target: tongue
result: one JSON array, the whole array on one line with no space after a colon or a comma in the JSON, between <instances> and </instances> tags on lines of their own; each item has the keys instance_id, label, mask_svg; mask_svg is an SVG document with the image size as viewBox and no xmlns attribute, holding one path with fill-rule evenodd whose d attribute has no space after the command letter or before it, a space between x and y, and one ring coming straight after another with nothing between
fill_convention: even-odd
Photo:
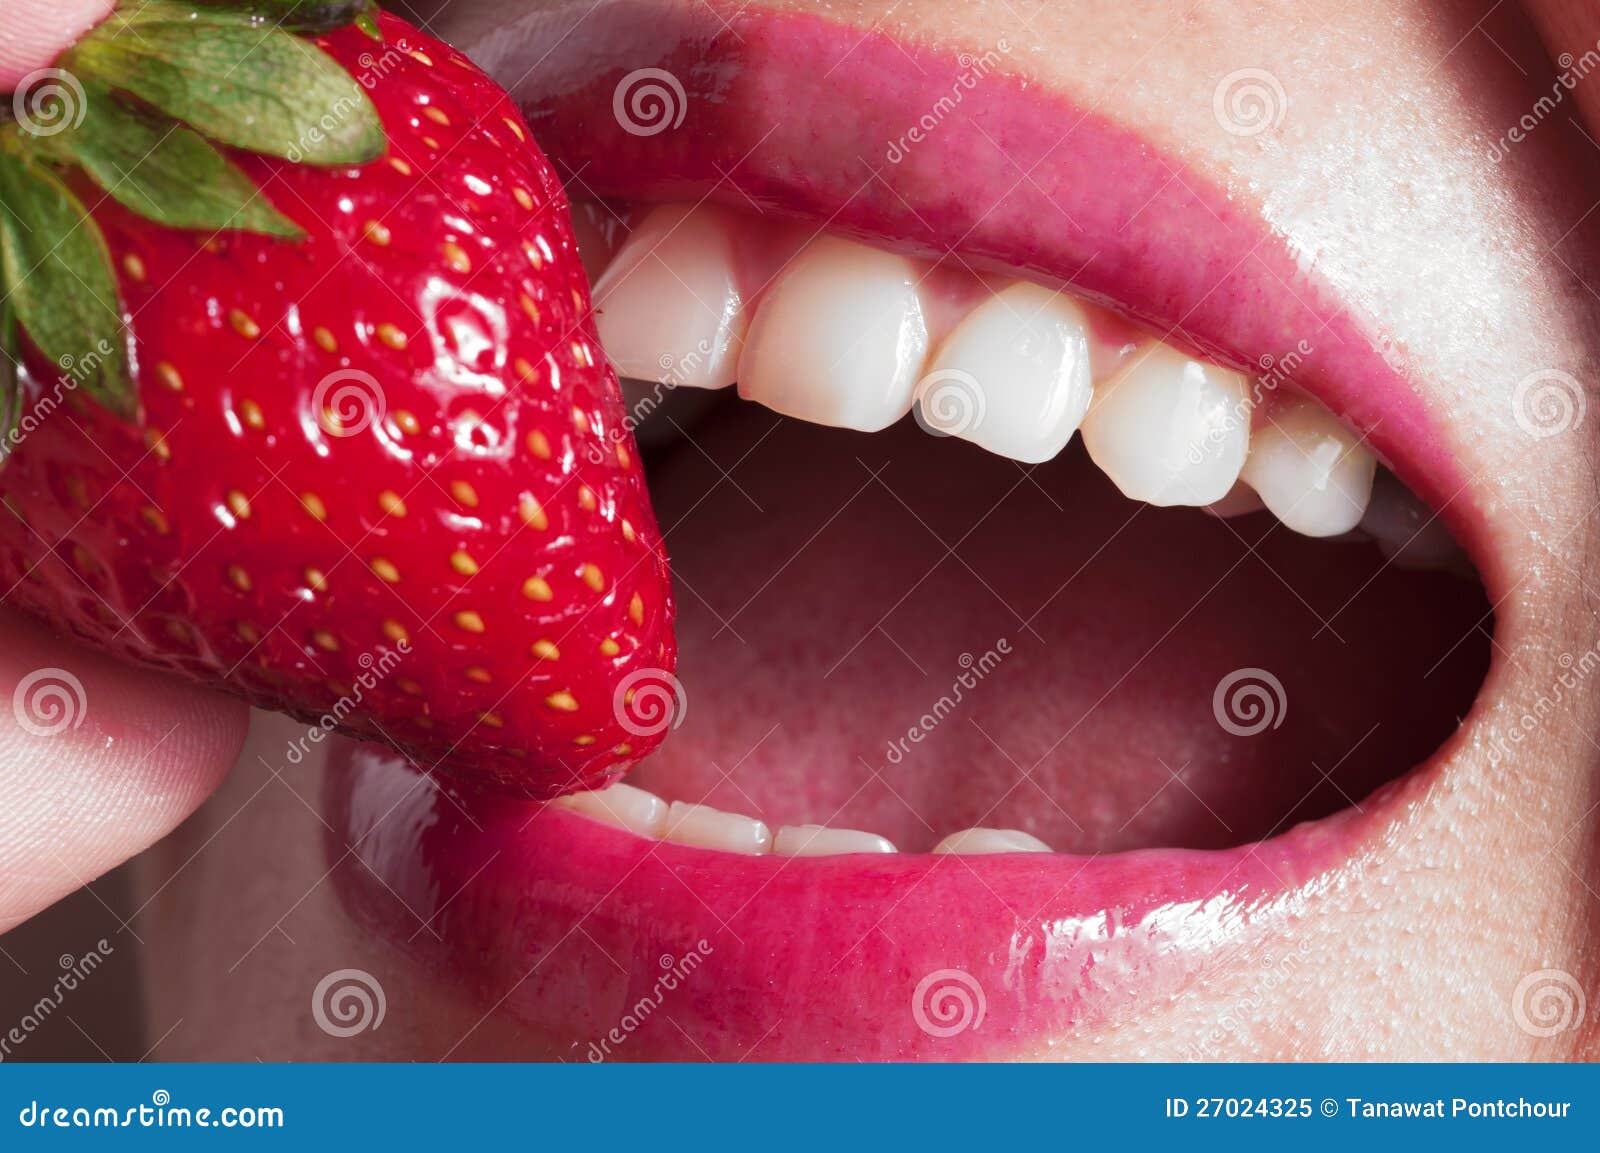
<instances>
[{"instance_id":1,"label":"tongue","mask_svg":"<svg viewBox=\"0 0 1600 1153\"><path fill-rule=\"evenodd\" d=\"M1427 755L1458 722L1486 670L1485 600L1477 584L1446 574L1388 570L1372 545L1298 538L1264 514L1224 523L1195 510L1150 508L1123 500L1076 447L1032 472L959 441L932 439L908 421L871 437L787 421L730 397L650 462L651 492L678 579L680 670L689 698L684 726L630 779L664 796L756 816L776 826L812 822L882 833L905 851L925 850L946 834L972 825L1025 830L1062 852L1114 851L1153 846L1211 848L1251 841L1352 804Z\"/></svg>"}]
</instances>

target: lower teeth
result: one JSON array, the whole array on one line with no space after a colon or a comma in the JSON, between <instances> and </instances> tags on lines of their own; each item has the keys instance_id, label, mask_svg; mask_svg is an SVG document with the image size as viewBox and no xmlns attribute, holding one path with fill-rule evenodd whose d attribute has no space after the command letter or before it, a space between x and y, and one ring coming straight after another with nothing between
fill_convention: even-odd
<instances>
[{"instance_id":1,"label":"lower teeth","mask_svg":"<svg viewBox=\"0 0 1600 1153\"><path fill-rule=\"evenodd\" d=\"M887 839L874 833L814 824L780 826L775 836L760 819L684 802L668 802L654 794L627 784L614 784L603 790L578 793L559 798L554 805L643 837L694 847L746 855L817 856L895 853L899 850ZM1029 834L1014 830L974 828L950 834L933 847L932 854L990 855L1004 853L1049 853L1051 847Z\"/></svg>"}]
</instances>

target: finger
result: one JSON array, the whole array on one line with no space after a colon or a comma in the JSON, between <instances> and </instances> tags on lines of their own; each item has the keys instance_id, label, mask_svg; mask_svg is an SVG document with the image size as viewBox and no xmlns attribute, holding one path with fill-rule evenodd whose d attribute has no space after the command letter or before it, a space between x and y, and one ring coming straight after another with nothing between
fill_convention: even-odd
<instances>
[{"instance_id":1,"label":"finger","mask_svg":"<svg viewBox=\"0 0 1600 1153\"><path fill-rule=\"evenodd\" d=\"M0 614L0 933L151 845L179 824L215 788L239 754L249 713L242 703L174 679L120 665L111 658L53 637L40 627L9 614Z\"/></svg>"},{"instance_id":2,"label":"finger","mask_svg":"<svg viewBox=\"0 0 1600 1153\"><path fill-rule=\"evenodd\" d=\"M49 66L61 53L102 20L114 6L116 0L4 0L0 5L0 92L10 91L31 72Z\"/></svg>"},{"instance_id":3,"label":"finger","mask_svg":"<svg viewBox=\"0 0 1600 1153\"><path fill-rule=\"evenodd\" d=\"M1586 52L1592 64L1600 50L1600 6L1589 0L1528 0L1525 6L1551 58L1564 73L1573 62L1584 60ZM1592 84L1579 82L1570 89L1571 94L1591 135L1600 138L1600 93Z\"/></svg>"}]
</instances>

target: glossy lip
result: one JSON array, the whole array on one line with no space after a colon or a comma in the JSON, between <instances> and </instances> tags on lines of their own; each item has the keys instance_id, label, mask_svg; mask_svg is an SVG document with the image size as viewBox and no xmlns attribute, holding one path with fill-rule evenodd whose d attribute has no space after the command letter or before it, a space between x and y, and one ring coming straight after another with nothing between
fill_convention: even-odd
<instances>
[{"instance_id":1,"label":"glossy lip","mask_svg":"<svg viewBox=\"0 0 1600 1153\"><path fill-rule=\"evenodd\" d=\"M335 880L350 912L492 1009L532 1029L547 1056L568 1059L920 1059L1044 1055L1057 1043L1120 1024L1314 904L1317 892L1381 868L1388 846L1463 745L1500 670L1494 667L1471 717L1433 758L1362 805L1257 844L1219 852L1156 850L1112 856L744 858L645 840L561 810L445 793L375 747L341 749L327 779ZM938 258L953 238L972 267L1014 271L1108 305L1217 360L1253 367L1306 344L1295 381L1363 432L1400 477L1443 513L1495 594L1487 525L1436 421L1358 317L1261 220L1121 127L1000 74L965 92L962 106L891 167L875 160L934 104L963 70L958 60L804 14L745 14L733 36L708 5L650 14L653 48L641 53L634 4L603 6L562 44L563 68L536 70L512 91L577 193L631 200L710 198L815 222L887 246ZM623 77L645 66L669 71L686 89L683 124L650 136L625 131L611 106ZM463 46L493 71L496 40ZM1071 157L1058 149L1060 124L1072 124ZM662 34L662 19L682 20L675 36ZM758 110L784 109L776 124Z\"/></svg>"},{"instance_id":2,"label":"glossy lip","mask_svg":"<svg viewBox=\"0 0 1600 1153\"><path fill-rule=\"evenodd\" d=\"M1066 1037L1114 1025L1169 997L1260 929L1303 908L1310 887L1358 879L1384 861L1383 835L1425 788L1419 772L1383 790L1362 815L1350 809L1255 845L1220 851L1152 850L1090 858L1051 853L969 857L916 854L815 858L745 857L645 839L559 808L444 790L380 746L341 743L332 754L324 799L335 888L355 922L397 943L445 986L531 1029L544 1058L572 1060L941 1060L1038 1055Z\"/></svg>"}]
</instances>

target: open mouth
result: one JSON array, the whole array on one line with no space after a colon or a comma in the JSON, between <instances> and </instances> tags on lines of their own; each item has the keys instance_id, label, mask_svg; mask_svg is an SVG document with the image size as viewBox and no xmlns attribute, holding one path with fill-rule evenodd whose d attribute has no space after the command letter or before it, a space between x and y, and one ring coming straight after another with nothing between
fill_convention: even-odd
<instances>
[{"instance_id":1,"label":"open mouth","mask_svg":"<svg viewBox=\"0 0 1600 1153\"><path fill-rule=\"evenodd\" d=\"M1298 822L1342 810L1433 750L1457 724L1485 671L1485 600L1448 532L1324 405L1292 389L1278 364L1253 378L1193 357L1082 302L1025 281L976 275L720 209L661 206L641 215L596 286L601 335L623 371L670 387L631 386L654 502L676 560L686 698L678 732L623 785L562 803L646 836L716 849L785 855L882 851L1103 853L1145 848L1217 848L1256 842Z\"/></svg>"},{"instance_id":2,"label":"open mouth","mask_svg":"<svg viewBox=\"0 0 1600 1153\"><path fill-rule=\"evenodd\" d=\"M391 933L550 1055L572 1059L1020 1056L1126 1019L1285 922L1318 886L1361 881L1416 799L1434 785L1489 667L1491 610L1472 566L1481 542L1434 420L1404 388L1399 364L1266 231L1109 125L1081 128L1112 186L1041 158L1024 187L1008 171L949 178L978 135L1011 141L1049 111L1049 98L989 79L979 120L945 119L887 181L825 163L881 141L963 66L925 53L920 78L850 121L801 108L771 132L739 121L774 94L740 92L740 79L780 86L846 32L810 18L771 17L736 43L691 38L665 54L663 70L721 86L685 135L630 132L614 115L615 68L541 126L544 94L523 92L546 145L571 170L602 340L622 374L677 584L680 678L643 718L677 730L620 785L542 806L481 798L423 778L375 747L349 752L329 778L341 892L358 919ZM829 72L829 108L881 89L881 53L907 49L868 37ZM1035 188L1073 227L1024 203Z\"/></svg>"}]
</instances>

